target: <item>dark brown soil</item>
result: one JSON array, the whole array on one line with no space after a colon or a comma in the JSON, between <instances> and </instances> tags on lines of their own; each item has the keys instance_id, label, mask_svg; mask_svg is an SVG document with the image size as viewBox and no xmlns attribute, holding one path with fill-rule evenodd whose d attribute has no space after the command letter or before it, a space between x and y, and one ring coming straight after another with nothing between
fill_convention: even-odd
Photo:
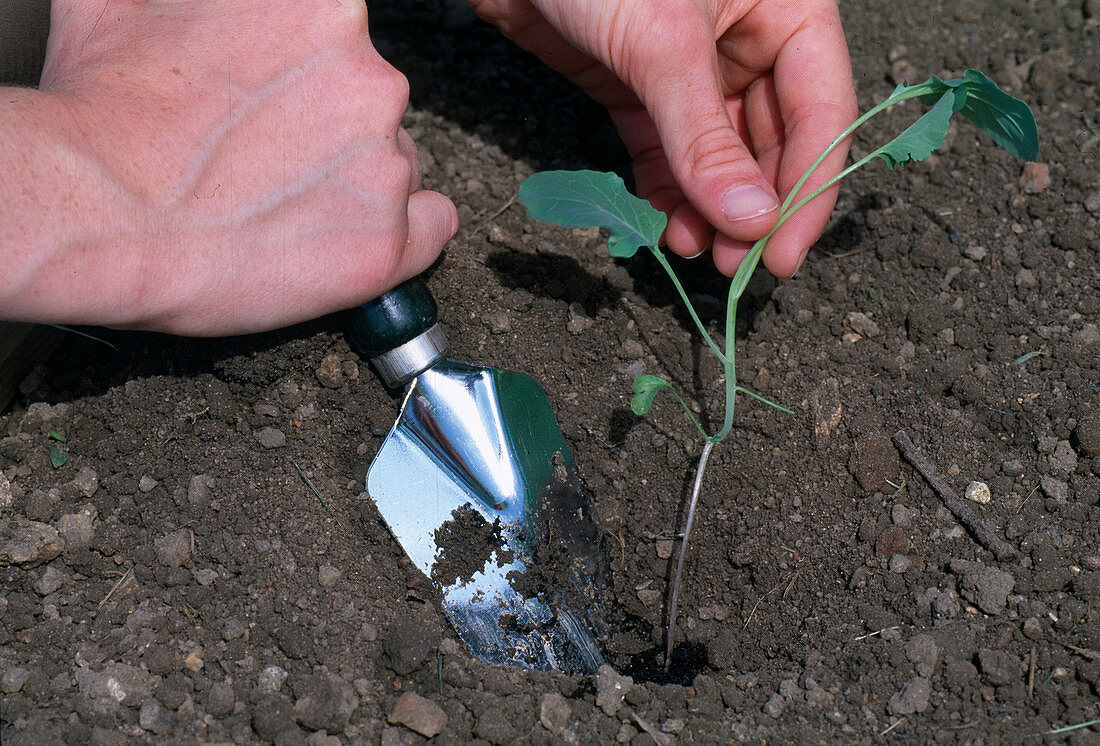
<instances>
[{"instance_id":1,"label":"dark brown soil","mask_svg":"<svg viewBox=\"0 0 1100 746\"><path fill-rule=\"evenodd\" d=\"M755 278L741 322L738 365L745 385L795 410L792 416L743 399L735 431L712 456L681 600L684 684L643 680L660 637L677 532L700 443L671 399L661 399L646 420L629 413L630 377L643 370L670 377L711 422L720 410L719 367L702 352L660 271L643 256L625 263L606 259L598 233L545 228L509 202L523 176L549 167L623 169L627 160L599 110L461 10L431 2L370 4L377 45L411 79L414 101L406 123L422 150L427 184L455 197L464 226L430 277L457 357L532 374L548 392L608 537L616 602L636 622L635 645L607 651L615 672L573 677L496 668L471 660L438 608L432 585L404 559L363 489L365 470L400 408L346 344L336 318L252 338L206 341L102 331L118 350L75 336L24 381L22 398L0 418L0 682L4 743L420 743L424 731L447 743L821 743L1098 743L1100 726L1042 735L1100 718L1100 251L1099 8L1095 1L846 2L842 5L863 110L889 93L898 79L981 69L1035 108L1041 135L1040 166L1024 166L961 121L938 156L894 174L877 164L847 182L830 227L796 279ZM903 428L958 494L980 480L992 497L973 509L1020 557L1000 562L962 529L920 475L899 459L889 436ZM717 320L724 283L701 260L681 267L703 313ZM898 124L873 125L853 146L864 153ZM53 445L69 453L63 466L50 464Z\"/></svg>"}]
</instances>

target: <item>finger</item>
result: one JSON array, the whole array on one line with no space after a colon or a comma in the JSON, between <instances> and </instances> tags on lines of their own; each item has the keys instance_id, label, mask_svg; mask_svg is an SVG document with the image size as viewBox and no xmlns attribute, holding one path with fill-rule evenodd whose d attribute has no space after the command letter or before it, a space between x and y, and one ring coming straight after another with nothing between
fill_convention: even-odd
<instances>
[{"instance_id":1,"label":"finger","mask_svg":"<svg viewBox=\"0 0 1100 746\"><path fill-rule=\"evenodd\" d=\"M780 193L786 195L805 171L858 114L846 43L836 6L827 2L812 13L778 53L773 74L774 94L761 97L758 109L772 109L771 114L757 118L761 123L778 115L782 122L781 128L774 122L763 126L782 130L781 144L774 151L781 152L777 179ZM788 277L797 271L810 247L819 237L835 204L837 191L834 187L805 205L774 234L763 257L765 265L775 276ZM808 195L841 171L849 148L845 141L821 164L800 191L798 199ZM761 160L766 162L774 154L768 154ZM774 103L765 104L769 97Z\"/></svg>"},{"instance_id":2,"label":"finger","mask_svg":"<svg viewBox=\"0 0 1100 746\"><path fill-rule=\"evenodd\" d=\"M410 135L403 128L398 130L397 135L397 144L398 150L409 162L411 166L409 192L411 194L419 190L422 182L423 169L419 154L418 148Z\"/></svg>"},{"instance_id":3,"label":"finger","mask_svg":"<svg viewBox=\"0 0 1100 746\"><path fill-rule=\"evenodd\" d=\"M642 60L643 70L630 83L654 120L672 171L684 193L701 215L722 233L743 240L759 238L774 225L778 206L776 191L761 172L750 149L738 135L728 114L720 82L712 32L702 23L684 23L682 17L666 17L665 36L675 41L661 47L659 52L632 50L633 54L647 58ZM663 50L676 50L674 55Z\"/></svg>"},{"instance_id":4,"label":"finger","mask_svg":"<svg viewBox=\"0 0 1100 746\"><path fill-rule=\"evenodd\" d=\"M410 195L408 205L408 236L405 249L400 254L399 262L395 270L394 284L416 276L431 266L446 245L456 233L459 225L456 207L450 199L437 192L422 190Z\"/></svg>"}]
</instances>

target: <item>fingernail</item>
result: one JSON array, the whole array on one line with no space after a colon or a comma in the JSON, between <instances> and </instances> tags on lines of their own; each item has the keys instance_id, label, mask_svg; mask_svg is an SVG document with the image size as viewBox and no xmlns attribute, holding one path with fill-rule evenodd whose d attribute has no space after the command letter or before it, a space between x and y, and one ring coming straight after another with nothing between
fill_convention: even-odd
<instances>
[{"instance_id":1,"label":"fingernail","mask_svg":"<svg viewBox=\"0 0 1100 746\"><path fill-rule=\"evenodd\" d=\"M721 210L728 219L734 222L754 218L778 209L779 205L776 199L762 188L752 185L741 185L731 189L724 194L721 201Z\"/></svg>"},{"instance_id":2,"label":"fingernail","mask_svg":"<svg viewBox=\"0 0 1100 746\"><path fill-rule=\"evenodd\" d=\"M699 251L693 254L681 257L686 260L692 260L696 259L701 256L705 253L705 249L700 249Z\"/></svg>"}]
</instances>

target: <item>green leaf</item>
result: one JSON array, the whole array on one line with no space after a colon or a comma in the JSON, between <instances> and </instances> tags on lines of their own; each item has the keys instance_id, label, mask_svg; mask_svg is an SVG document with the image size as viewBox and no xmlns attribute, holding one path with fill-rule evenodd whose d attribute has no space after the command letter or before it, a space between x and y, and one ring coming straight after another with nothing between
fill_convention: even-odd
<instances>
[{"instance_id":1,"label":"green leaf","mask_svg":"<svg viewBox=\"0 0 1100 746\"><path fill-rule=\"evenodd\" d=\"M946 136L949 120L954 111L958 95L951 89L941 95L933 107L893 140L876 150L873 155L882 158L892 170L911 162L921 161L929 156L942 142Z\"/></svg>"},{"instance_id":2,"label":"green leaf","mask_svg":"<svg viewBox=\"0 0 1100 746\"><path fill-rule=\"evenodd\" d=\"M50 454L50 462L55 469L61 468L67 462L69 455L69 451L59 444L55 442L51 445Z\"/></svg>"},{"instance_id":3,"label":"green leaf","mask_svg":"<svg viewBox=\"0 0 1100 746\"><path fill-rule=\"evenodd\" d=\"M655 397L661 390L673 388L669 382L657 376L642 373L635 377L633 384L633 391L634 395L631 402L631 409L637 416L644 416L650 411Z\"/></svg>"},{"instance_id":4,"label":"green leaf","mask_svg":"<svg viewBox=\"0 0 1100 746\"><path fill-rule=\"evenodd\" d=\"M1027 160L1035 160L1038 155L1038 139L1037 126L1033 115L1026 103L1005 92L980 71L971 69L965 72L962 78L944 82L949 86L955 86L965 91L966 97L959 111L995 141L1015 156Z\"/></svg>"},{"instance_id":5,"label":"green leaf","mask_svg":"<svg viewBox=\"0 0 1100 746\"><path fill-rule=\"evenodd\" d=\"M48 437L53 440L57 441L61 443L67 443L67 438L64 436L52 430L48 432Z\"/></svg>"},{"instance_id":6,"label":"green leaf","mask_svg":"<svg viewBox=\"0 0 1100 746\"><path fill-rule=\"evenodd\" d=\"M620 177L612 173L583 170L579 171L550 171L537 173L524 180L519 187L518 199L534 218L545 222L572 227L605 227L610 233L608 244L609 253L614 257L629 258L642 246L656 247L667 222L666 216L646 201L631 194Z\"/></svg>"},{"instance_id":7,"label":"green leaf","mask_svg":"<svg viewBox=\"0 0 1100 746\"><path fill-rule=\"evenodd\" d=\"M1035 119L1027 104L1005 92L980 71L969 69L961 78L945 81L935 76L911 88L921 90L920 101L934 107L899 136L875 153L884 159L892 169L909 162L922 160L941 144L946 135L948 119L956 112L963 114L996 142L1015 156L1034 161L1038 155L1038 134ZM896 88L890 98L904 94L910 87L903 83Z\"/></svg>"}]
</instances>

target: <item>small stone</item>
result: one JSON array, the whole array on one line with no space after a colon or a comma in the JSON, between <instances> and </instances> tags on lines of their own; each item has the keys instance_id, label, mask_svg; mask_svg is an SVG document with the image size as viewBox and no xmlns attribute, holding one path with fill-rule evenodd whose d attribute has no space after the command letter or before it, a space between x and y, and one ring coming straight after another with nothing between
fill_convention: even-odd
<instances>
[{"instance_id":1,"label":"small stone","mask_svg":"<svg viewBox=\"0 0 1100 746\"><path fill-rule=\"evenodd\" d=\"M984 246L978 245L969 246L963 250L964 255L969 259L975 262L980 262L988 255L988 251Z\"/></svg>"},{"instance_id":2,"label":"small stone","mask_svg":"<svg viewBox=\"0 0 1100 746\"><path fill-rule=\"evenodd\" d=\"M184 667L188 670L194 673L201 671L204 666L204 661L199 654L192 650L184 659Z\"/></svg>"},{"instance_id":3,"label":"small stone","mask_svg":"<svg viewBox=\"0 0 1100 746\"><path fill-rule=\"evenodd\" d=\"M447 722L447 716L441 707L434 702L412 692L406 692L397 701L393 710L387 719L389 723L402 725L427 738L432 738L442 732Z\"/></svg>"},{"instance_id":4,"label":"small stone","mask_svg":"<svg viewBox=\"0 0 1100 746\"><path fill-rule=\"evenodd\" d=\"M896 574L903 574L911 567L912 563L911 559L904 554L896 553L891 556L889 562L889 571Z\"/></svg>"},{"instance_id":5,"label":"small stone","mask_svg":"<svg viewBox=\"0 0 1100 746\"><path fill-rule=\"evenodd\" d=\"M605 663L600 666L597 672L596 688L597 686L596 705L602 709L605 714L612 716L617 713L627 692L633 687L633 681L631 677L618 674L610 665Z\"/></svg>"},{"instance_id":6,"label":"small stone","mask_svg":"<svg viewBox=\"0 0 1100 746\"><path fill-rule=\"evenodd\" d=\"M286 444L286 436L281 430L271 427L264 427L255 434L256 439L263 448L268 449L280 448Z\"/></svg>"},{"instance_id":7,"label":"small stone","mask_svg":"<svg viewBox=\"0 0 1100 746\"><path fill-rule=\"evenodd\" d=\"M1082 573L1074 579L1073 584L1074 593L1081 599L1090 603L1094 603L1100 600L1100 571L1094 570L1090 570Z\"/></svg>"},{"instance_id":8,"label":"small stone","mask_svg":"<svg viewBox=\"0 0 1100 746\"><path fill-rule=\"evenodd\" d=\"M322 588L329 589L333 588L342 578L342 571L334 566L328 565L322 565L318 571L318 583Z\"/></svg>"},{"instance_id":9,"label":"small stone","mask_svg":"<svg viewBox=\"0 0 1100 746\"><path fill-rule=\"evenodd\" d=\"M207 713L217 718L222 718L227 716L233 712L235 701L235 695L232 686L224 682L215 682L211 686L207 696L205 708Z\"/></svg>"},{"instance_id":10,"label":"small stone","mask_svg":"<svg viewBox=\"0 0 1100 746\"><path fill-rule=\"evenodd\" d=\"M52 565L49 565L34 584L34 588L35 592L42 596L48 596L61 588L66 580L66 574Z\"/></svg>"},{"instance_id":11,"label":"small stone","mask_svg":"<svg viewBox=\"0 0 1100 746\"><path fill-rule=\"evenodd\" d=\"M143 475L139 481L138 488L141 493L149 493L159 485L158 481L147 475Z\"/></svg>"},{"instance_id":12,"label":"small stone","mask_svg":"<svg viewBox=\"0 0 1100 746\"><path fill-rule=\"evenodd\" d=\"M973 502L984 505L990 503L992 498L990 488L986 483L978 481L972 481L967 486L964 494L967 499Z\"/></svg>"},{"instance_id":13,"label":"small stone","mask_svg":"<svg viewBox=\"0 0 1100 746\"><path fill-rule=\"evenodd\" d=\"M1033 640L1038 640L1042 638L1044 634L1041 622L1037 617L1030 617L1024 621L1022 629L1026 638Z\"/></svg>"},{"instance_id":14,"label":"small stone","mask_svg":"<svg viewBox=\"0 0 1100 746\"><path fill-rule=\"evenodd\" d=\"M274 694L278 692L288 677L288 672L284 669L277 665L272 664L264 668L257 677L257 686L261 693L268 694Z\"/></svg>"},{"instance_id":15,"label":"small stone","mask_svg":"<svg viewBox=\"0 0 1100 746\"><path fill-rule=\"evenodd\" d=\"M0 678L0 690L7 694L13 694L22 690L30 675L28 671L22 667L16 666L5 671Z\"/></svg>"},{"instance_id":16,"label":"small stone","mask_svg":"<svg viewBox=\"0 0 1100 746\"><path fill-rule=\"evenodd\" d=\"M858 334L864 337L873 337L879 335L880 329L878 325L866 314L861 312L849 312L846 317L845 320L848 327Z\"/></svg>"},{"instance_id":17,"label":"small stone","mask_svg":"<svg viewBox=\"0 0 1100 746\"><path fill-rule=\"evenodd\" d=\"M1078 450L1083 456L1094 458L1100 456L1100 411L1087 413L1079 419L1074 431L1074 436Z\"/></svg>"},{"instance_id":18,"label":"small stone","mask_svg":"<svg viewBox=\"0 0 1100 746\"><path fill-rule=\"evenodd\" d=\"M776 719L780 717L785 709L787 704L787 699L777 692L771 696L764 706L764 712L771 717Z\"/></svg>"},{"instance_id":19,"label":"small stone","mask_svg":"<svg viewBox=\"0 0 1100 746\"><path fill-rule=\"evenodd\" d=\"M89 699L100 700L102 704L115 705L120 704L127 707L137 708L153 695L153 691L160 679L134 666L118 663L109 663L100 671L94 671L89 667L78 667L74 673L80 693Z\"/></svg>"},{"instance_id":20,"label":"small stone","mask_svg":"<svg viewBox=\"0 0 1100 746\"><path fill-rule=\"evenodd\" d=\"M490 313L487 320L492 333L498 335L507 333L511 331L511 319L509 314L504 311L499 311Z\"/></svg>"},{"instance_id":21,"label":"small stone","mask_svg":"<svg viewBox=\"0 0 1100 746\"><path fill-rule=\"evenodd\" d=\"M316 370L315 375L318 381L324 387L333 389L338 388L344 383L344 377L341 359L339 355L335 353L331 353L325 356Z\"/></svg>"},{"instance_id":22,"label":"small stone","mask_svg":"<svg viewBox=\"0 0 1100 746\"><path fill-rule=\"evenodd\" d=\"M1020 681L1023 675L1023 666L1020 659L1004 651L983 648L978 651L978 659L983 679L995 686L1002 686Z\"/></svg>"},{"instance_id":23,"label":"small stone","mask_svg":"<svg viewBox=\"0 0 1100 746\"><path fill-rule=\"evenodd\" d=\"M222 634L223 640L230 641L244 638L248 633L248 626L236 618L232 617L224 621Z\"/></svg>"},{"instance_id":24,"label":"small stone","mask_svg":"<svg viewBox=\"0 0 1100 746\"><path fill-rule=\"evenodd\" d=\"M215 582L219 576L217 571L211 568L202 568L193 572L193 576L200 586L206 587Z\"/></svg>"},{"instance_id":25,"label":"small stone","mask_svg":"<svg viewBox=\"0 0 1100 746\"><path fill-rule=\"evenodd\" d=\"M94 520L97 515L97 510L94 505L87 504L78 513L62 515L58 522L58 531L65 544L66 551L71 552L86 548L91 545L94 539Z\"/></svg>"},{"instance_id":26,"label":"small stone","mask_svg":"<svg viewBox=\"0 0 1100 746\"><path fill-rule=\"evenodd\" d=\"M932 686L927 678L919 676L909 680L900 691L891 697L886 707L894 716L900 716L923 712L928 708Z\"/></svg>"},{"instance_id":27,"label":"small stone","mask_svg":"<svg viewBox=\"0 0 1100 746\"><path fill-rule=\"evenodd\" d=\"M279 733L295 727L292 704L289 698L283 695L268 695L257 702L252 711L252 725L258 735L266 741L273 740Z\"/></svg>"},{"instance_id":28,"label":"small stone","mask_svg":"<svg viewBox=\"0 0 1100 746\"><path fill-rule=\"evenodd\" d=\"M1017 477L1023 475L1025 468L1023 462L1018 459L1012 459L1002 463L1002 470L1005 475L1011 477Z\"/></svg>"},{"instance_id":29,"label":"small stone","mask_svg":"<svg viewBox=\"0 0 1100 746\"><path fill-rule=\"evenodd\" d=\"M97 472L90 467L85 466L80 468L71 483L83 497L90 498L95 494L99 485Z\"/></svg>"},{"instance_id":30,"label":"small stone","mask_svg":"<svg viewBox=\"0 0 1100 746\"><path fill-rule=\"evenodd\" d=\"M141 706L139 713L139 724L141 728L156 735L163 735L171 731L172 727L171 716L165 707L155 698L148 698Z\"/></svg>"},{"instance_id":31,"label":"small stone","mask_svg":"<svg viewBox=\"0 0 1100 746\"><path fill-rule=\"evenodd\" d=\"M306 678L295 685L294 692L299 697L294 707L296 718L301 725L311 731L323 730L334 734L343 732L347 726L351 715L359 705L359 700L352 685L339 676L328 674L317 674Z\"/></svg>"},{"instance_id":32,"label":"small stone","mask_svg":"<svg viewBox=\"0 0 1100 746\"><path fill-rule=\"evenodd\" d=\"M1052 180L1050 174L1050 168L1048 164L1039 162L1029 162L1025 163L1018 181L1018 184L1023 191L1028 194L1036 194L1051 186Z\"/></svg>"},{"instance_id":33,"label":"small stone","mask_svg":"<svg viewBox=\"0 0 1100 746\"><path fill-rule=\"evenodd\" d=\"M0 470L0 509L10 509L14 503L13 490L10 481L4 473Z\"/></svg>"},{"instance_id":34,"label":"small stone","mask_svg":"<svg viewBox=\"0 0 1100 746\"><path fill-rule=\"evenodd\" d=\"M29 520L17 514L6 520L0 520L0 567L15 565L25 569L32 568L56 558L61 553L62 541L58 531L48 524Z\"/></svg>"},{"instance_id":35,"label":"small stone","mask_svg":"<svg viewBox=\"0 0 1100 746\"><path fill-rule=\"evenodd\" d=\"M902 504L895 504L891 509L891 520L893 524L902 528L908 528L912 523L913 515L915 511Z\"/></svg>"},{"instance_id":36,"label":"small stone","mask_svg":"<svg viewBox=\"0 0 1100 746\"><path fill-rule=\"evenodd\" d=\"M553 735L560 736L569 725L572 718L572 711L566 699L559 693L553 692L543 695L540 707L540 723Z\"/></svg>"},{"instance_id":37,"label":"small stone","mask_svg":"<svg viewBox=\"0 0 1100 746\"><path fill-rule=\"evenodd\" d=\"M211 497L211 489L213 480L209 477L205 475L193 475L189 481L187 491L187 500L189 504L199 507L204 507L209 504Z\"/></svg>"},{"instance_id":38,"label":"small stone","mask_svg":"<svg viewBox=\"0 0 1100 746\"><path fill-rule=\"evenodd\" d=\"M1017 271L1014 279L1015 287L1027 290L1037 288L1038 282L1033 271L1027 268L1022 268Z\"/></svg>"},{"instance_id":39,"label":"small stone","mask_svg":"<svg viewBox=\"0 0 1100 746\"><path fill-rule=\"evenodd\" d=\"M1049 463L1053 472L1058 475L1064 476L1068 476L1076 470L1077 466L1077 455L1069 441L1063 440L1058 442L1054 452L1048 458Z\"/></svg>"},{"instance_id":40,"label":"small stone","mask_svg":"<svg viewBox=\"0 0 1100 746\"><path fill-rule=\"evenodd\" d=\"M658 558L663 560L668 559L672 556L674 549L674 541L667 539L661 539L656 541L656 553Z\"/></svg>"},{"instance_id":41,"label":"small stone","mask_svg":"<svg viewBox=\"0 0 1100 746\"><path fill-rule=\"evenodd\" d=\"M594 322L584 314L583 309L577 304L571 304L569 310L569 319L567 322L567 331L571 334L579 334L589 329Z\"/></svg>"},{"instance_id":42,"label":"small stone","mask_svg":"<svg viewBox=\"0 0 1100 746\"><path fill-rule=\"evenodd\" d=\"M882 489L888 480L896 476L900 468L897 450L889 439L882 433L877 432L860 437L857 441L848 467L858 481L865 495L870 495Z\"/></svg>"},{"instance_id":43,"label":"small stone","mask_svg":"<svg viewBox=\"0 0 1100 746\"><path fill-rule=\"evenodd\" d=\"M178 568L190 560L193 554L194 542L194 537L190 529L181 529L154 540L154 546L157 558L161 563L173 568Z\"/></svg>"},{"instance_id":44,"label":"small stone","mask_svg":"<svg viewBox=\"0 0 1100 746\"><path fill-rule=\"evenodd\" d=\"M1069 490L1067 483L1047 475L1040 478L1040 486L1044 494L1048 497L1053 499L1059 503L1064 504L1068 502Z\"/></svg>"},{"instance_id":45,"label":"small stone","mask_svg":"<svg viewBox=\"0 0 1100 746\"><path fill-rule=\"evenodd\" d=\"M987 614L996 615L1004 611L1007 605L1008 596L1015 584L1015 580L1011 573L994 568L987 567L980 563L957 559L953 559L950 564L952 571L961 575L959 587L962 596L976 605Z\"/></svg>"},{"instance_id":46,"label":"small stone","mask_svg":"<svg viewBox=\"0 0 1100 746\"><path fill-rule=\"evenodd\" d=\"M1095 324L1087 323L1073 335L1073 341L1078 345L1082 347L1091 347L1100 346L1100 328Z\"/></svg>"},{"instance_id":47,"label":"small stone","mask_svg":"<svg viewBox=\"0 0 1100 746\"><path fill-rule=\"evenodd\" d=\"M929 680L935 671L939 661L940 650L933 637L928 634L916 634L906 645L906 655L910 662L914 664L918 675Z\"/></svg>"}]
</instances>

